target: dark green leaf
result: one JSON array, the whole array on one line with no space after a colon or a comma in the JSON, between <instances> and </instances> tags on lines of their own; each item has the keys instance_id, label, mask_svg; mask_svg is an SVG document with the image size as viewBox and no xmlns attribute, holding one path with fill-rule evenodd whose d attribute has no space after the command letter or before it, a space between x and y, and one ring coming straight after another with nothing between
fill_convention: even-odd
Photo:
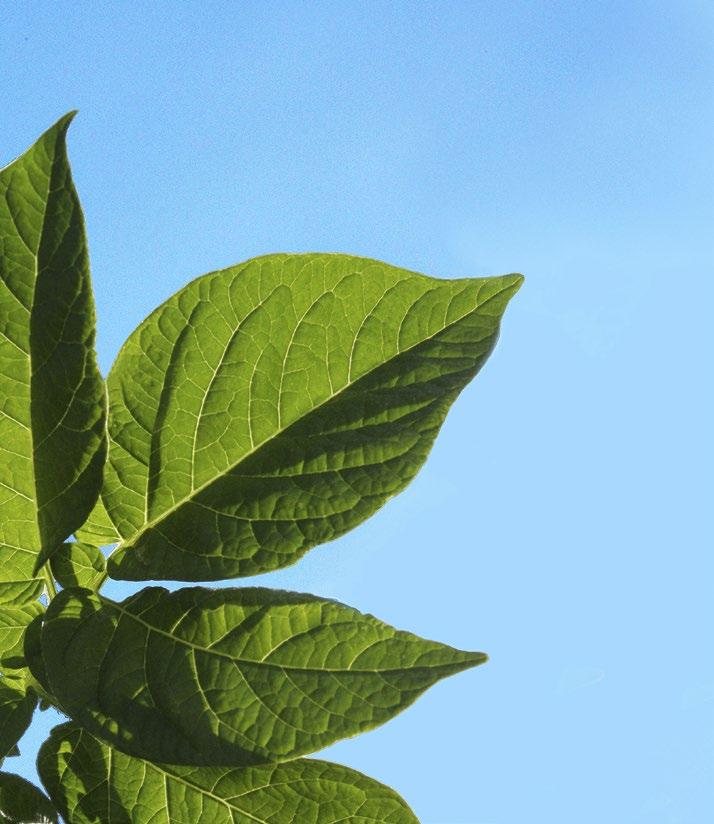
<instances>
[{"instance_id":1,"label":"dark green leaf","mask_svg":"<svg viewBox=\"0 0 714 824\"><path fill-rule=\"evenodd\" d=\"M89 544L78 542L69 542L63 544L53 555L51 561L51 569L56 579L62 587L67 588L77 587L97 590L106 575L106 559L100 550Z\"/></svg>"},{"instance_id":2,"label":"dark green leaf","mask_svg":"<svg viewBox=\"0 0 714 824\"><path fill-rule=\"evenodd\" d=\"M85 590L64 590L49 606L42 630L42 648L50 689L70 715L89 730L129 754L159 762L206 765L244 765L266 760L282 760L315 751L337 740L376 727L394 716L440 679L483 662L484 654L465 652L400 631L344 605L308 595L254 588L212 590L195 586L170 593L161 588L149 588L117 605Z\"/></svg>"},{"instance_id":3,"label":"dark green leaf","mask_svg":"<svg viewBox=\"0 0 714 824\"><path fill-rule=\"evenodd\" d=\"M333 824L349 822L364 824L419 824L405 803L394 791L351 769L322 761L301 759L281 764L269 764L246 768L169 766L156 764L115 752L75 724L66 724L56 728L39 753L38 766L43 783L60 811L73 824L214 824Z\"/></svg>"},{"instance_id":4,"label":"dark green leaf","mask_svg":"<svg viewBox=\"0 0 714 824\"><path fill-rule=\"evenodd\" d=\"M37 787L19 776L4 772L0 772L0 824L54 824L58 821L57 814L49 800Z\"/></svg>"},{"instance_id":5,"label":"dark green leaf","mask_svg":"<svg viewBox=\"0 0 714 824\"><path fill-rule=\"evenodd\" d=\"M101 498L97 502L89 517L79 530L75 530L75 535L78 540L96 547L100 547L118 543L121 538L108 514Z\"/></svg>"},{"instance_id":6,"label":"dark green leaf","mask_svg":"<svg viewBox=\"0 0 714 824\"><path fill-rule=\"evenodd\" d=\"M30 622L25 630L23 642L23 652L24 662L29 671L38 684L42 687L45 692L49 692L48 682L42 653L41 640L42 626L44 618L44 612L35 616Z\"/></svg>"},{"instance_id":7,"label":"dark green leaf","mask_svg":"<svg viewBox=\"0 0 714 824\"><path fill-rule=\"evenodd\" d=\"M52 550L82 524L98 496L105 453L104 389L94 355L94 313L83 219L66 157L65 134L73 115L66 116L44 134L25 154L0 171L0 399L0 555L0 580L15 581L32 578L40 552Z\"/></svg>"},{"instance_id":8,"label":"dark green leaf","mask_svg":"<svg viewBox=\"0 0 714 824\"><path fill-rule=\"evenodd\" d=\"M452 401L484 364L496 341L501 315L523 279L518 275L479 279L439 280L366 259L339 255L270 255L197 279L156 310L128 339L108 377L110 450L100 510L92 515L87 535L115 533L123 540L108 564L112 578L210 580L256 574L291 564L312 546L331 540L359 524L409 483L425 460Z\"/></svg>"},{"instance_id":9,"label":"dark green leaf","mask_svg":"<svg viewBox=\"0 0 714 824\"><path fill-rule=\"evenodd\" d=\"M16 672L6 669L0 679L0 757L12 756L12 751L30 724L37 702L37 697L29 687L28 682L24 675L22 670Z\"/></svg>"}]
</instances>

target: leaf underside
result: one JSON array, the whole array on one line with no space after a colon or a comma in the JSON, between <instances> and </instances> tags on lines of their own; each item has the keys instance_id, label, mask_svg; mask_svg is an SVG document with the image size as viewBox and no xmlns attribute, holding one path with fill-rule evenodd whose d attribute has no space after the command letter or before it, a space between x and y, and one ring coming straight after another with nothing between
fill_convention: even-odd
<instances>
[{"instance_id":1,"label":"leaf underside","mask_svg":"<svg viewBox=\"0 0 714 824\"><path fill-rule=\"evenodd\" d=\"M44 134L25 154L0 171L0 558L0 582L32 579L41 551L48 553L82 524L97 498L106 451L104 386L94 358L94 311L83 219L66 155L65 133L73 115L66 116Z\"/></svg>"},{"instance_id":2,"label":"leaf underside","mask_svg":"<svg viewBox=\"0 0 714 824\"><path fill-rule=\"evenodd\" d=\"M57 824L57 815L50 802L44 794L34 785L17 775L0 771L0 824Z\"/></svg>"},{"instance_id":3,"label":"leaf underside","mask_svg":"<svg viewBox=\"0 0 714 824\"><path fill-rule=\"evenodd\" d=\"M14 672L5 671L0 678L0 759L9 755L28 727L32 718L37 702L36 696L28 687L27 681L22 671Z\"/></svg>"},{"instance_id":4,"label":"leaf underside","mask_svg":"<svg viewBox=\"0 0 714 824\"><path fill-rule=\"evenodd\" d=\"M109 562L109 575L121 579L212 580L257 574L292 564L309 548L335 538L363 521L408 484L425 460L451 403L484 363L494 345L503 311L523 279L519 275L467 280L439 280L370 260L340 254L272 255L197 279L161 306L129 337L108 377L110 449L101 502L78 537L82 540L120 543Z\"/></svg>"},{"instance_id":5,"label":"leaf underside","mask_svg":"<svg viewBox=\"0 0 714 824\"><path fill-rule=\"evenodd\" d=\"M234 766L284 760L317 750L337 740L374 728L394 716L440 679L483 662L484 654L465 652L400 631L338 603L308 595L256 588L214 590L195 587L172 592L153 586L117 605L86 590L64 590L53 600L45 616L41 640L48 685L66 711L85 728L130 755L165 763Z\"/></svg>"},{"instance_id":6,"label":"leaf underside","mask_svg":"<svg viewBox=\"0 0 714 824\"><path fill-rule=\"evenodd\" d=\"M193 824L200 822L219 824L341 824L348 821L364 824L419 824L405 803L394 791L351 769L322 761L301 759L282 764L270 764L240 769L228 767L193 767L155 764L114 751L77 725L67 724L56 728L39 753L38 768L43 781L56 805L72 824Z\"/></svg>"}]
</instances>

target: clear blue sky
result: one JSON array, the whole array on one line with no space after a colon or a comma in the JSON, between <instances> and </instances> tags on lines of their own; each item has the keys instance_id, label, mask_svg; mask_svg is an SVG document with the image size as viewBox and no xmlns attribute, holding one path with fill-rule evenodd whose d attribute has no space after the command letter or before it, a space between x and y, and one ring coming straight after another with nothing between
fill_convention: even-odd
<instances>
[{"instance_id":1,"label":"clear blue sky","mask_svg":"<svg viewBox=\"0 0 714 824\"><path fill-rule=\"evenodd\" d=\"M70 152L87 220L99 317L99 353L105 370L127 334L154 306L197 274L267 252L319 250L357 253L447 278L522 271L528 281L508 311L498 349L478 379L459 399L424 470L407 491L349 536L311 553L300 565L259 582L332 596L418 634L491 653L490 664L441 683L391 724L324 752L398 788L425 824L697 824L714 819L714 632L712 530L712 346L714 175L714 6L707 0L587 2L73 2L2 3L0 10L1 165L12 159L68 108L81 109L70 134ZM33 749L51 720L47 713L22 743L23 756L6 765L33 777ZM115 596L135 591L134 585L112 585Z\"/></svg>"}]
</instances>

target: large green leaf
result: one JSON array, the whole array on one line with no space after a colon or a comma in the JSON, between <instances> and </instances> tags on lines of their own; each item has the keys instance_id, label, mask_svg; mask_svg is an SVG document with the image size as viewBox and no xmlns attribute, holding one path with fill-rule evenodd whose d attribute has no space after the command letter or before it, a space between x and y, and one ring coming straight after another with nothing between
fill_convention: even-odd
<instances>
[{"instance_id":1,"label":"large green leaf","mask_svg":"<svg viewBox=\"0 0 714 824\"><path fill-rule=\"evenodd\" d=\"M419 824L405 803L393 790L351 769L322 761L301 759L281 764L268 764L245 768L172 766L155 764L114 751L75 724L66 724L54 729L48 741L42 746L38 759L38 767L43 783L62 814L73 824L197 824L335 824L349 822L364 824Z\"/></svg>"},{"instance_id":2,"label":"large green leaf","mask_svg":"<svg viewBox=\"0 0 714 824\"><path fill-rule=\"evenodd\" d=\"M0 759L9 755L28 727L32 718L37 702L37 698L34 692L29 688L28 681L22 670L15 671L5 670L0 678Z\"/></svg>"},{"instance_id":3,"label":"large green leaf","mask_svg":"<svg viewBox=\"0 0 714 824\"><path fill-rule=\"evenodd\" d=\"M108 564L112 578L210 580L260 573L295 562L306 550L352 529L407 485L424 462L451 403L484 363L495 343L502 313L523 279L518 275L479 279L439 280L367 259L338 255L270 255L193 281L153 313L128 339L108 377L110 449L101 505L81 539L120 537L122 542Z\"/></svg>"},{"instance_id":4,"label":"large green leaf","mask_svg":"<svg viewBox=\"0 0 714 824\"><path fill-rule=\"evenodd\" d=\"M65 542L53 555L51 561L51 570L58 583L64 588L80 587L97 590L106 577L106 559L100 550L93 545L80 542Z\"/></svg>"},{"instance_id":5,"label":"large green leaf","mask_svg":"<svg viewBox=\"0 0 714 824\"><path fill-rule=\"evenodd\" d=\"M0 171L0 553L0 580L11 581L31 578L41 549L48 553L82 524L97 498L105 455L105 406L103 382L96 366L94 350L94 311L83 219L66 155L65 133L73 115L68 115L46 132L24 155Z\"/></svg>"},{"instance_id":6,"label":"large green leaf","mask_svg":"<svg viewBox=\"0 0 714 824\"><path fill-rule=\"evenodd\" d=\"M42 628L42 651L50 690L69 714L89 730L129 754L165 763L239 766L266 760L283 760L314 751L337 740L375 727L393 717L439 679L484 662L484 654L465 652L400 631L338 603L308 595L254 588L213 590L197 587L172 592L153 586L117 605L86 590L64 590L51 602Z\"/></svg>"},{"instance_id":7,"label":"large green leaf","mask_svg":"<svg viewBox=\"0 0 714 824\"><path fill-rule=\"evenodd\" d=\"M19 776L10 773L0 772L0 824L57 824L57 814L49 800L37 787Z\"/></svg>"}]
</instances>

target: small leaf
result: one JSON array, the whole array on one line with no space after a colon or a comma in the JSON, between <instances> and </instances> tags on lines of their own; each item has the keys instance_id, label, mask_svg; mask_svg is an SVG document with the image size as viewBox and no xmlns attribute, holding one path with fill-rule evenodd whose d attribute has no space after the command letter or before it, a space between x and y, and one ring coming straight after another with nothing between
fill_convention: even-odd
<instances>
[{"instance_id":1,"label":"small leaf","mask_svg":"<svg viewBox=\"0 0 714 824\"><path fill-rule=\"evenodd\" d=\"M0 606L5 605L21 605L39 599L43 592L45 585L45 581L40 578L34 578L30 579L17 581L9 581L0 583Z\"/></svg>"},{"instance_id":2,"label":"small leaf","mask_svg":"<svg viewBox=\"0 0 714 824\"><path fill-rule=\"evenodd\" d=\"M48 681L42 653L41 639L43 620L46 613L40 613L32 619L25 630L23 642L23 655L25 665L35 680L42 688L44 692L49 693Z\"/></svg>"},{"instance_id":3,"label":"small leaf","mask_svg":"<svg viewBox=\"0 0 714 824\"><path fill-rule=\"evenodd\" d=\"M51 558L51 570L59 584L64 588L80 587L94 590L98 589L106 574L106 559L100 550L94 546L80 542L69 542L63 544Z\"/></svg>"},{"instance_id":4,"label":"small leaf","mask_svg":"<svg viewBox=\"0 0 714 824\"><path fill-rule=\"evenodd\" d=\"M122 539L109 516L101 498L99 498L87 520L79 529L75 530L75 535L78 540L96 547L109 546L117 543Z\"/></svg>"},{"instance_id":5,"label":"small leaf","mask_svg":"<svg viewBox=\"0 0 714 824\"><path fill-rule=\"evenodd\" d=\"M23 605L6 605L0 606L0 666L19 668L24 666L23 645L23 638L26 628L35 617L44 611L43 607L38 601Z\"/></svg>"},{"instance_id":6,"label":"small leaf","mask_svg":"<svg viewBox=\"0 0 714 824\"><path fill-rule=\"evenodd\" d=\"M170 592L153 586L118 604L84 590L63 590L51 603L42 626L42 649L49 685L66 712L84 727L130 755L166 763L235 766L293 758L385 723L440 679L484 662L484 654L465 652L400 631L342 604L308 595L254 588L213 590L197 587Z\"/></svg>"},{"instance_id":7,"label":"small leaf","mask_svg":"<svg viewBox=\"0 0 714 824\"><path fill-rule=\"evenodd\" d=\"M66 724L54 729L39 752L38 767L43 783L62 814L74 824L168 824L208 822L218 824L333 824L349 822L364 824L418 824L417 819L404 802L393 790L351 769L324 761L301 759L281 764L269 764L246 768L216 767L186 767L155 764L114 751L75 724Z\"/></svg>"},{"instance_id":8,"label":"small leaf","mask_svg":"<svg viewBox=\"0 0 714 824\"><path fill-rule=\"evenodd\" d=\"M128 580L212 580L257 574L292 564L311 547L329 541L361 523L410 482L425 460L452 402L485 362L496 341L501 315L522 281L521 275L444 281L366 259L341 255L269 255L195 280L157 309L128 339L108 376L110 449L100 507L90 518L91 524L109 521L123 540L109 560L110 577Z\"/></svg>"},{"instance_id":9,"label":"small leaf","mask_svg":"<svg viewBox=\"0 0 714 824\"><path fill-rule=\"evenodd\" d=\"M28 687L27 681L23 676L21 671L15 672L6 670L0 678L0 757L11 756L18 742L30 724L37 702L37 697Z\"/></svg>"},{"instance_id":10,"label":"small leaf","mask_svg":"<svg viewBox=\"0 0 714 824\"><path fill-rule=\"evenodd\" d=\"M73 114L60 118L26 153L0 171L0 403L0 551L0 580L13 581L33 578L41 553L55 548L82 524L98 496L105 457L105 389L94 358L94 311L83 219L66 154L65 135Z\"/></svg>"},{"instance_id":11,"label":"small leaf","mask_svg":"<svg viewBox=\"0 0 714 824\"><path fill-rule=\"evenodd\" d=\"M0 824L57 824L58 819L57 814L48 798L35 786L19 776L10 773L0 772Z\"/></svg>"}]
</instances>

